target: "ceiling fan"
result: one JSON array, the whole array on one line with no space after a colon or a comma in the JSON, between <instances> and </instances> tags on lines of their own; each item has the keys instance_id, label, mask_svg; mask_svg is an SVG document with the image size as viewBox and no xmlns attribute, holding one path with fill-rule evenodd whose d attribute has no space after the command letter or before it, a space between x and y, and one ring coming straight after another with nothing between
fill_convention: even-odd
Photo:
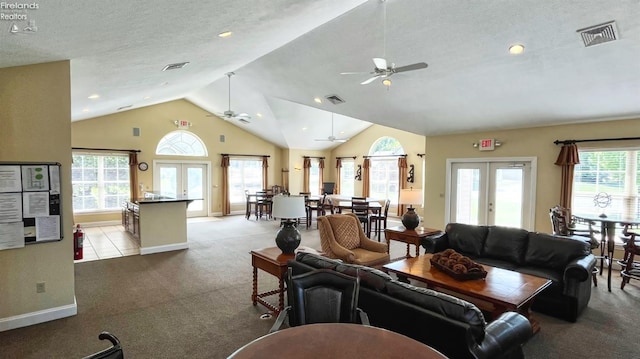
<instances>
[{"instance_id":1,"label":"ceiling fan","mask_svg":"<svg viewBox=\"0 0 640 359\"><path fill-rule=\"evenodd\" d=\"M368 84L379 78L383 79L382 83L387 87L391 85L391 80L387 79L394 74L397 73L427 68L428 64L424 62L419 62L408 65L396 67L394 63L389 64L384 55L383 57L372 58L375 65L373 72L342 72L341 75L364 74L374 75L359 84L364 85ZM383 53L386 53L386 0L380 0L383 4Z\"/></svg>"},{"instance_id":2,"label":"ceiling fan","mask_svg":"<svg viewBox=\"0 0 640 359\"><path fill-rule=\"evenodd\" d=\"M229 72L225 74L228 78L228 110L221 113L216 113L216 115L226 120L230 120L234 119L244 124L250 124L251 116L246 113L236 113L231 110L231 76L236 74L233 72Z\"/></svg>"},{"instance_id":3,"label":"ceiling fan","mask_svg":"<svg viewBox=\"0 0 640 359\"><path fill-rule=\"evenodd\" d=\"M329 136L325 139L317 139L314 141L325 141L341 143L347 142L349 139L350 138L345 138L341 139L334 136L334 115L332 112L331 121L331 135Z\"/></svg>"}]
</instances>

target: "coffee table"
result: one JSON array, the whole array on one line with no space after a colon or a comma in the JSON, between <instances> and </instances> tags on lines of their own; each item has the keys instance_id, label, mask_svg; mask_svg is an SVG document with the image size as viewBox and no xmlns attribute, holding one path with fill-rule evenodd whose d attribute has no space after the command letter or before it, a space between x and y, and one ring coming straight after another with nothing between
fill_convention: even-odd
<instances>
[{"instance_id":1,"label":"coffee table","mask_svg":"<svg viewBox=\"0 0 640 359\"><path fill-rule=\"evenodd\" d=\"M529 319L534 333L540 331L540 325L531 314L530 308L536 295L546 288L551 285L552 281L548 279L490 266L482 265L488 274L485 279L458 281L440 270L431 267L430 260L433 254L430 253L390 263L383 266L383 270L394 273L400 278L405 277L426 283L428 288L437 289L473 303L484 311L490 313L493 320L506 311L516 311Z\"/></svg>"}]
</instances>

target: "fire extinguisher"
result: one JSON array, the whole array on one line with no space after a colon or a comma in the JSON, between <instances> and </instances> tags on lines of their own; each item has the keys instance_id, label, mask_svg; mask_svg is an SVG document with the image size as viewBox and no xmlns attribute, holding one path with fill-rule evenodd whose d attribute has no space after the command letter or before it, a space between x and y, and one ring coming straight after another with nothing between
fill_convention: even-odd
<instances>
[{"instance_id":1,"label":"fire extinguisher","mask_svg":"<svg viewBox=\"0 0 640 359\"><path fill-rule=\"evenodd\" d=\"M74 260L79 260L83 259L83 249L84 233L82 229L78 223L74 232Z\"/></svg>"}]
</instances>

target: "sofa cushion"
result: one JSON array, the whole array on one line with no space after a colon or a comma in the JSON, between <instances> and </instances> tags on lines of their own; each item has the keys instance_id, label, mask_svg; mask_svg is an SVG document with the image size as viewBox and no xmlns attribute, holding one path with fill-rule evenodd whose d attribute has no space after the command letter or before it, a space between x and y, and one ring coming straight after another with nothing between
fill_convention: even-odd
<instances>
[{"instance_id":1,"label":"sofa cushion","mask_svg":"<svg viewBox=\"0 0 640 359\"><path fill-rule=\"evenodd\" d=\"M459 252L472 257L481 257L487 234L487 226L481 226L456 223L449 223L446 228L447 238L448 236L449 247Z\"/></svg>"},{"instance_id":2,"label":"sofa cushion","mask_svg":"<svg viewBox=\"0 0 640 359\"><path fill-rule=\"evenodd\" d=\"M377 269L361 265L347 264L340 264L335 267L336 271L355 277L357 272L362 286L380 292L386 292L386 284L393 279L389 275Z\"/></svg>"},{"instance_id":3,"label":"sofa cushion","mask_svg":"<svg viewBox=\"0 0 640 359\"><path fill-rule=\"evenodd\" d=\"M525 256L525 264L530 265L551 268L559 271L564 269L569 262L577 258L589 255L590 251L588 243L568 237L555 236L547 234L530 232L528 244Z\"/></svg>"},{"instance_id":4,"label":"sofa cushion","mask_svg":"<svg viewBox=\"0 0 640 359\"><path fill-rule=\"evenodd\" d=\"M297 252L295 259L296 261L301 262L310 266L314 268L321 269L335 269L336 266L342 263L342 261L325 257L320 255L314 254L313 253Z\"/></svg>"},{"instance_id":5,"label":"sofa cushion","mask_svg":"<svg viewBox=\"0 0 640 359\"><path fill-rule=\"evenodd\" d=\"M449 318L466 323L470 326L470 330L479 341L484 338L486 322L482 313L478 307L471 303L440 292L429 289L414 286L409 284L393 280L387 283L387 294L398 299L402 300L426 309Z\"/></svg>"},{"instance_id":6,"label":"sofa cushion","mask_svg":"<svg viewBox=\"0 0 640 359\"><path fill-rule=\"evenodd\" d=\"M522 264L524 260L524 255L527 245L529 231L523 229L497 226L490 226L488 229L488 234L485 243L483 255L492 258L502 259L517 264Z\"/></svg>"}]
</instances>

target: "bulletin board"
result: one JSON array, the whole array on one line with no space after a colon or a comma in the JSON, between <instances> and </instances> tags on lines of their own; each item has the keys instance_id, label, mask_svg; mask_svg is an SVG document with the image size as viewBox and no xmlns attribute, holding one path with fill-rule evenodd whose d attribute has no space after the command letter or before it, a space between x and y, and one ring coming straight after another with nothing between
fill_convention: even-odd
<instances>
[{"instance_id":1,"label":"bulletin board","mask_svg":"<svg viewBox=\"0 0 640 359\"><path fill-rule=\"evenodd\" d=\"M61 207L60 163L0 162L0 250L21 248L26 245L46 242L59 241L63 239Z\"/></svg>"}]
</instances>

